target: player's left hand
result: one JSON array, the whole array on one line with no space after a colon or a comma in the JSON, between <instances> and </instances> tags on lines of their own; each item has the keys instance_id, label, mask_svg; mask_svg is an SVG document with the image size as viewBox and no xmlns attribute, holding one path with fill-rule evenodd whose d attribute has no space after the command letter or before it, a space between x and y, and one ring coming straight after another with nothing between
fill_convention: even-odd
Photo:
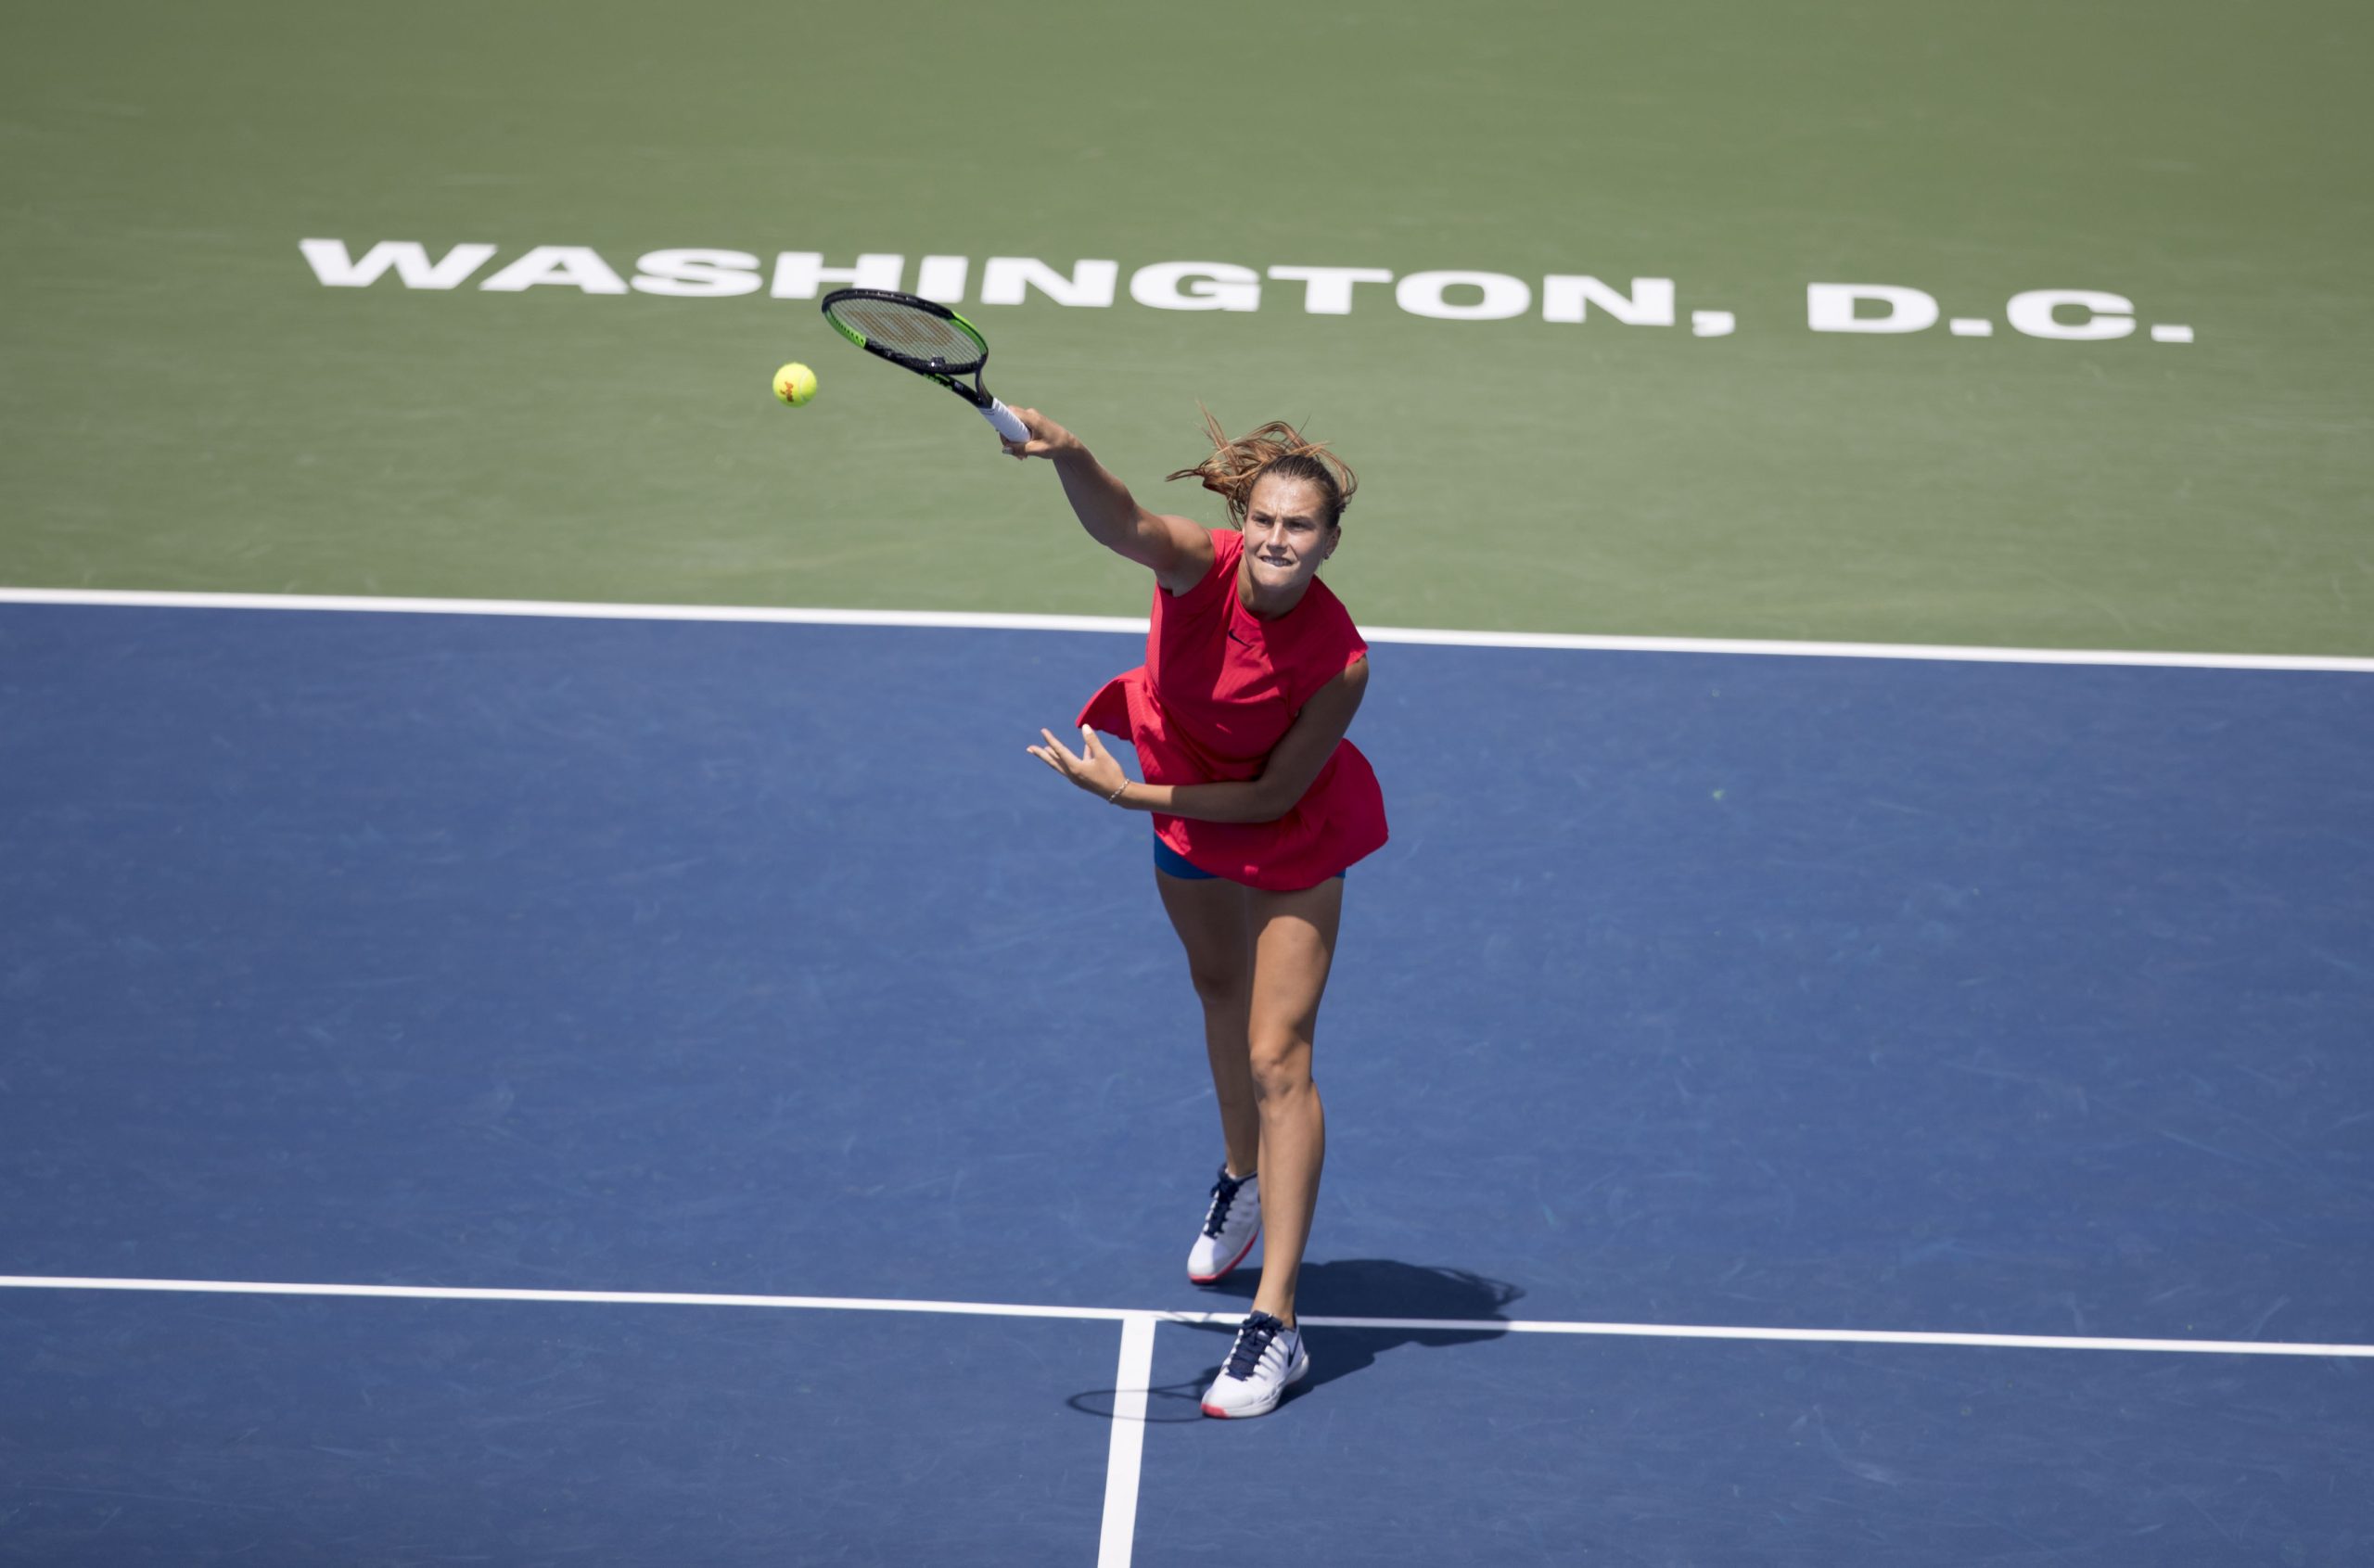
<instances>
[{"instance_id":1,"label":"player's left hand","mask_svg":"<svg viewBox=\"0 0 2374 1568\"><path fill-rule=\"evenodd\" d=\"M1045 745L1026 747L1028 753L1041 760L1076 785L1101 797L1111 797L1127 781L1127 773L1091 727L1082 725L1082 754L1075 756L1050 730L1040 730Z\"/></svg>"}]
</instances>

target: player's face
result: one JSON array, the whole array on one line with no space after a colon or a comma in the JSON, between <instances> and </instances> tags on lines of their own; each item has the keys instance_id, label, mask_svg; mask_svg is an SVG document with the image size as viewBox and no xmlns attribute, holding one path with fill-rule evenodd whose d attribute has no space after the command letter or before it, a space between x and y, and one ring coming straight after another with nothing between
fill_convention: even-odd
<instances>
[{"instance_id":1,"label":"player's face","mask_svg":"<svg viewBox=\"0 0 2374 1568\"><path fill-rule=\"evenodd\" d=\"M1323 493L1315 482L1306 478L1270 476L1257 481L1251 494L1243 530L1246 567L1256 585L1270 593L1296 591L1307 584L1334 546L1337 530L1327 523Z\"/></svg>"}]
</instances>

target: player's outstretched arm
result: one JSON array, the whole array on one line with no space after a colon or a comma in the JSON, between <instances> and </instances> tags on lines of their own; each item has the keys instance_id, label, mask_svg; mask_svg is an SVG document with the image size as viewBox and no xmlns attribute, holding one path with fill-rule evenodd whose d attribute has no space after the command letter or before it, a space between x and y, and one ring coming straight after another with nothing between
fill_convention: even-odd
<instances>
[{"instance_id":1,"label":"player's outstretched arm","mask_svg":"<svg viewBox=\"0 0 2374 1568\"><path fill-rule=\"evenodd\" d=\"M1029 430L1030 440L1003 445L1007 453L1017 458L1044 457L1053 462L1066 496L1083 528L1096 542L1153 571L1161 586L1171 593L1184 593L1210 570L1214 557L1209 535L1191 519L1155 513L1139 504L1126 487L1100 465L1076 436L1032 408L1013 409Z\"/></svg>"}]
</instances>

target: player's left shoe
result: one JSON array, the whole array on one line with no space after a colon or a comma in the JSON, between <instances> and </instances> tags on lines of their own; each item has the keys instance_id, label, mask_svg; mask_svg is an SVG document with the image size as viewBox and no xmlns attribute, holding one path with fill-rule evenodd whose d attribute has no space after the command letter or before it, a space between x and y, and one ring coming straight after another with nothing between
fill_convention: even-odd
<instances>
[{"instance_id":1,"label":"player's left shoe","mask_svg":"<svg viewBox=\"0 0 2374 1568\"><path fill-rule=\"evenodd\" d=\"M1226 1419L1255 1417L1269 1413L1280 1401L1286 1388L1308 1373L1311 1363L1298 1329L1286 1327L1280 1319L1256 1310L1241 1325L1227 1361L1200 1406L1205 1416Z\"/></svg>"}]
</instances>

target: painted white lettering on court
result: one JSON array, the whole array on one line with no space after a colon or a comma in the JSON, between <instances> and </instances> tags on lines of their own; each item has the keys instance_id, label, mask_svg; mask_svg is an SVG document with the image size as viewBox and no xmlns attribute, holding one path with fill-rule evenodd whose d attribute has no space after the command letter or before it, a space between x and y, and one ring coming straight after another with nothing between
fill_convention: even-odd
<instances>
[{"instance_id":1,"label":"painted white lettering on court","mask_svg":"<svg viewBox=\"0 0 2374 1568\"><path fill-rule=\"evenodd\" d=\"M2132 303L2124 297L2099 291L2077 289L2048 289L2023 292L2013 297L2006 307L2006 318L2014 329L2031 337L2069 340L2102 340L2126 337L2136 330ZM2087 312L2085 320L2061 321L2058 313L2062 308Z\"/></svg>"},{"instance_id":2,"label":"painted white lettering on court","mask_svg":"<svg viewBox=\"0 0 2374 1568\"><path fill-rule=\"evenodd\" d=\"M1256 312L1262 307L1265 281L1302 285L1301 306L1306 314L1349 315L1355 309L1359 285L1389 285L1401 311L1433 319L1484 322L1523 315L1534 301L1529 280L1494 272L1446 269L1397 276L1389 268L1279 264L1261 269L1222 261L1175 261L1141 265L1130 275L1129 297L1139 305L1168 311ZM539 245L477 284L483 290L511 294L550 285L594 295L642 294L726 299L767 291L775 299L811 300L840 285L890 290L902 287L906 258L900 253L857 252L848 264L826 265L826 252L780 251L769 266L760 254L712 248L670 248L641 255L629 282L593 249ZM324 287L367 288L391 273L405 288L449 292L466 284L501 252L495 244L463 242L438 255L418 241L380 239L357 257L342 238L307 237L297 242L305 262ZM2095 289L2036 289L2014 295L2001 319L2023 337L2062 341L2102 341L2134 337L2156 343L2190 344L2196 336L2189 324L2142 322L2127 296ZM1027 305L1037 300L1067 307L1106 308L1114 304L1123 262L1086 258L1063 266L1032 257L997 256L980 263L979 298L983 304ZM1540 278L1540 320L1573 325L1602 317L1627 325L1672 326L1680 317L1676 279L1634 276L1624 288L1596 275L1551 274ZM1806 326L1817 333L1916 334L1941 324L1940 300L1905 285L1806 283ZM918 258L914 292L948 305L964 302L976 262L964 255L935 254ZM1686 313L1692 337L1727 338L1741 328L1730 311L1698 308ZM1955 338L1985 338L1997 331L1996 319L1957 315L1944 324Z\"/></svg>"},{"instance_id":3,"label":"painted white lettering on court","mask_svg":"<svg viewBox=\"0 0 2374 1568\"><path fill-rule=\"evenodd\" d=\"M1347 267L1315 267L1274 265L1268 269L1268 276L1278 281L1305 281L1305 313L1340 315L1351 313L1355 284L1392 282L1393 274L1386 269Z\"/></svg>"},{"instance_id":4,"label":"painted white lettering on court","mask_svg":"<svg viewBox=\"0 0 2374 1568\"><path fill-rule=\"evenodd\" d=\"M1110 307L1114 300L1119 263L1109 260L1080 260L1069 276L1031 257L991 257L984 263L979 299L983 304L1023 304L1027 288L1035 288L1057 304L1085 307Z\"/></svg>"},{"instance_id":5,"label":"painted white lettering on court","mask_svg":"<svg viewBox=\"0 0 2374 1568\"><path fill-rule=\"evenodd\" d=\"M1634 277L1629 294L1619 292L1594 276L1554 274L1544 277L1542 291L1542 318L1551 322L1583 323L1591 305L1613 319L1626 325L1673 325L1676 320L1676 284L1669 278Z\"/></svg>"},{"instance_id":6,"label":"painted white lettering on court","mask_svg":"<svg viewBox=\"0 0 2374 1568\"><path fill-rule=\"evenodd\" d=\"M1807 285L1807 325L1813 331L1853 333L1905 333L1924 330L1935 323L1941 313L1937 300L1921 290L1896 286L1815 283ZM1863 314L1859 308L1866 303L1885 306L1885 314Z\"/></svg>"},{"instance_id":7,"label":"painted white lettering on court","mask_svg":"<svg viewBox=\"0 0 2374 1568\"><path fill-rule=\"evenodd\" d=\"M762 285L757 255L733 250L693 249L652 251L640 258L632 286L638 291L666 296L700 298L738 296L757 291Z\"/></svg>"},{"instance_id":8,"label":"painted white lettering on court","mask_svg":"<svg viewBox=\"0 0 2374 1568\"><path fill-rule=\"evenodd\" d=\"M814 299L829 285L891 290L900 289L905 258L900 253L862 253L851 268L825 267L822 253L782 251L777 256L770 297L780 299Z\"/></svg>"},{"instance_id":9,"label":"painted white lettering on court","mask_svg":"<svg viewBox=\"0 0 2374 1568\"><path fill-rule=\"evenodd\" d=\"M1206 261L1166 261L1140 268L1130 276L1130 294L1138 303L1154 308L1177 311L1257 311L1260 300L1260 275L1252 269L1232 263Z\"/></svg>"},{"instance_id":10,"label":"painted white lettering on court","mask_svg":"<svg viewBox=\"0 0 2374 1568\"><path fill-rule=\"evenodd\" d=\"M572 287L589 294L621 295L630 292L628 284L593 249L579 247L538 246L479 285L484 291L517 292L537 286Z\"/></svg>"},{"instance_id":11,"label":"painted white lettering on court","mask_svg":"<svg viewBox=\"0 0 2374 1568\"><path fill-rule=\"evenodd\" d=\"M920 297L941 303L953 305L964 302L970 262L966 256L927 255L919 261L915 293Z\"/></svg>"},{"instance_id":12,"label":"painted white lettering on court","mask_svg":"<svg viewBox=\"0 0 2374 1568\"><path fill-rule=\"evenodd\" d=\"M373 246L359 261L351 259L344 241L334 238L307 238L300 241L300 250L322 286L364 288L392 268L407 288L453 289L498 252L494 244L458 244L432 264L423 246L414 241L382 241Z\"/></svg>"},{"instance_id":13,"label":"painted white lettering on court","mask_svg":"<svg viewBox=\"0 0 2374 1568\"><path fill-rule=\"evenodd\" d=\"M1531 287L1521 279L1498 273L1465 271L1433 271L1408 274L1396 285L1396 303L1408 313L1445 320L1505 320L1525 313L1531 304ZM1451 288L1476 290L1480 299L1454 304L1446 296Z\"/></svg>"}]
</instances>

